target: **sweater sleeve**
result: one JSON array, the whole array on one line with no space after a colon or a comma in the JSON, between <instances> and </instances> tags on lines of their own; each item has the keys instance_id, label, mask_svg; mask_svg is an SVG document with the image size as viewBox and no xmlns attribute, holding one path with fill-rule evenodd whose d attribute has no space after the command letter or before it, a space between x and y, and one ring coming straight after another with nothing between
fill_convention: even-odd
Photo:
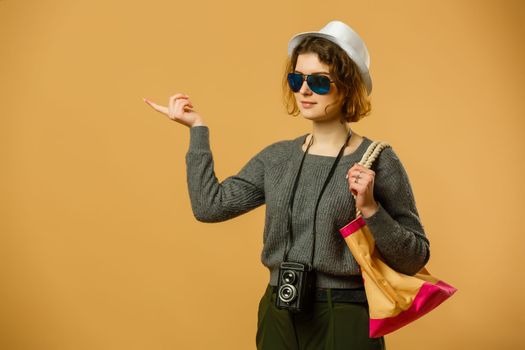
<instances>
[{"instance_id":1,"label":"sweater sleeve","mask_svg":"<svg viewBox=\"0 0 525 350\"><path fill-rule=\"evenodd\" d=\"M238 173L219 182L214 171L214 163L210 146L208 126L202 125L190 127L190 140L189 149L186 155L187 181L193 214L198 221L205 222L216 222L225 221L247 212L265 203L264 182L264 165L262 159L262 151L250 159Z\"/></svg>"},{"instance_id":2,"label":"sweater sleeve","mask_svg":"<svg viewBox=\"0 0 525 350\"><path fill-rule=\"evenodd\" d=\"M388 265L399 272L409 275L413 275L423 268L430 258L430 249L428 240L418 214L413 193L408 176L400 160L391 147L384 148L373 166L376 173L374 184L374 197L379 206L378 210L371 216L364 219L374 237L377 249Z\"/></svg>"}]
</instances>

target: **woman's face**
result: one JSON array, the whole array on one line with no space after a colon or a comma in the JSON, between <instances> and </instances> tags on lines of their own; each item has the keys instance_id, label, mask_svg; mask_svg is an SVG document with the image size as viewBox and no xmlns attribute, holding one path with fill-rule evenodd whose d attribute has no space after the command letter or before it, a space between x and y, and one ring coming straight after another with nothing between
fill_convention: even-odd
<instances>
[{"instance_id":1,"label":"woman's face","mask_svg":"<svg viewBox=\"0 0 525 350\"><path fill-rule=\"evenodd\" d=\"M338 96L338 91L335 83L330 83L330 91L326 94L322 95L314 93L308 86L307 82L303 81L301 89L294 94L296 101L302 115L307 119L314 121L326 121L341 118L341 102L335 105L336 100ZM317 53L305 53L299 54L294 72L301 73L306 75L315 73L325 75L333 80L329 73L329 66L319 61ZM327 108L325 114L325 109L328 104L332 104ZM311 103L302 103L304 102L313 102Z\"/></svg>"}]
</instances>

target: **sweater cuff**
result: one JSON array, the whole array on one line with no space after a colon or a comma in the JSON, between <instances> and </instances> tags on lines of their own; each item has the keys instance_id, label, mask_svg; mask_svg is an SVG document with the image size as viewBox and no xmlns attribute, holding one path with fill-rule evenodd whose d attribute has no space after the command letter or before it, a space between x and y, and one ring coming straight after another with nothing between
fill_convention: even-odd
<instances>
[{"instance_id":1,"label":"sweater cuff","mask_svg":"<svg viewBox=\"0 0 525 350\"><path fill-rule=\"evenodd\" d=\"M385 231L389 231L388 228L392 227L394 219L390 215L382 206L378 201L378 210L371 216L367 218L363 217L365 222L371 231L373 235L376 240L381 239Z\"/></svg>"},{"instance_id":2,"label":"sweater cuff","mask_svg":"<svg viewBox=\"0 0 525 350\"><path fill-rule=\"evenodd\" d=\"M189 151L210 151L209 130L208 126L204 125L200 125L198 126L194 126L189 128L190 130L190 134Z\"/></svg>"}]
</instances>

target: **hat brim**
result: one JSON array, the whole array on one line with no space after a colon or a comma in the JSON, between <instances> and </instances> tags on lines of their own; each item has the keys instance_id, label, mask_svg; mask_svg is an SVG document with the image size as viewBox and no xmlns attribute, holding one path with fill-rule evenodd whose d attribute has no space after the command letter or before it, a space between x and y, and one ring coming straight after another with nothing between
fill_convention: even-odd
<instances>
[{"instance_id":1,"label":"hat brim","mask_svg":"<svg viewBox=\"0 0 525 350\"><path fill-rule=\"evenodd\" d=\"M313 31L309 32L304 32L297 34L289 40L288 47L288 56L291 56L296 46L305 38L309 36L321 37L333 42L342 48L355 63L358 69L367 89L368 95L370 95L372 88L372 83L368 67L366 63L361 60L352 47L342 42L337 38L333 36L328 34Z\"/></svg>"}]
</instances>

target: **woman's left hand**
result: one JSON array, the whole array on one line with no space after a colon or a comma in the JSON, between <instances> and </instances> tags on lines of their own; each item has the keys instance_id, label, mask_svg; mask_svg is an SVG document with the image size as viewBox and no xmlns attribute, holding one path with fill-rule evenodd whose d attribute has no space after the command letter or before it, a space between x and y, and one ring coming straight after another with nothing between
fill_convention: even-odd
<instances>
[{"instance_id":1,"label":"woman's left hand","mask_svg":"<svg viewBox=\"0 0 525 350\"><path fill-rule=\"evenodd\" d=\"M374 198L373 194L375 173L374 171L356 163L348 170L347 175L349 186L349 190L354 194L357 208L360 210L362 215L366 218L372 216L378 209L378 205Z\"/></svg>"}]
</instances>

